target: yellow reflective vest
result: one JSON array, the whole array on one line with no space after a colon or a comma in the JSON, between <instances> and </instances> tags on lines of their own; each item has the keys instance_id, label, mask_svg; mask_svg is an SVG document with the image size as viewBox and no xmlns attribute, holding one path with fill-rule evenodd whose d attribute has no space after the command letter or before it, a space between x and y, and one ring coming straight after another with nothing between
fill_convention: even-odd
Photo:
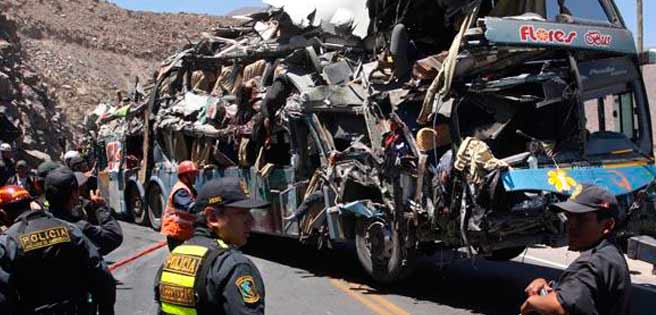
<instances>
[{"instance_id":1,"label":"yellow reflective vest","mask_svg":"<svg viewBox=\"0 0 656 315\"><path fill-rule=\"evenodd\" d=\"M203 268L207 260L211 261L229 248L223 241L217 240L219 247L225 250L211 250L207 247L196 245L188 245L184 244L177 247L168 255L162 268L159 286L159 297L162 313L174 315L197 315L199 291L205 284L204 278L208 272Z\"/></svg>"}]
</instances>

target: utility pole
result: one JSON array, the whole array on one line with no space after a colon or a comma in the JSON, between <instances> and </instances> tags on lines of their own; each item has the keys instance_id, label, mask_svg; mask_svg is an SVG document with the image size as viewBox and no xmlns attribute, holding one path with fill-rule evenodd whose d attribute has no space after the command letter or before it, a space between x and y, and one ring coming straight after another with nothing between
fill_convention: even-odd
<instances>
[{"instance_id":1,"label":"utility pole","mask_svg":"<svg viewBox=\"0 0 656 315\"><path fill-rule=\"evenodd\" d=\"M638 53L642 53L644 51L643 42L644 31L643 16L643 0L636 0L637 26L637 39Z\"/></svg>"}]
</instances>

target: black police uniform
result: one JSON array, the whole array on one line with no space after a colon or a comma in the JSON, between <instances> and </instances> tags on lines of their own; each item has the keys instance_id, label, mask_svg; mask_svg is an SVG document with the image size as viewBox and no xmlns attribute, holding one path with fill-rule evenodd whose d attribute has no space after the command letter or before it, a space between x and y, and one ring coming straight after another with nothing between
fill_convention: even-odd
<instances>
[{"instance_id":1,"label":"black police uniform","mask_svg":"<svg viewBox=\"0 0 656 315\"><path fill-rule=\"evenodd\" d=\"M600 239L596 245L582 252L580 256L563 272L554 288L560 305L572 315L623 315L628 313L631 283L628 267L623 255L616 245L613 233L606 238ZM595 212L599 215L604 214L615 219L616 222L621 222L624 216L616 197L610 192L598 186L587 184L577 185L569 200L552 205L557 209L574 214L581 214Z\"/></svg>"},{"instance_id":2,"label":"black police uniform","mask_svg":"<svg viewBox=\"0 0 656 315\"><path fill-rule=\"evenodd\" d=\"M6 251L10 261L9 276L0 286L8 286L17 292L16 304L21 314L89 314L90 296L98 306L99 314L106 315L114 314L113 308L115 300L115 281L102 258L96 249L76 226L62 220L56 219L46 211L29 211L19 216L11 227L7 230Z\"/></svg>"},{"instance_id":3,"label":"black police uniform","mask_svg":"<svg viewBox=\"0 0 656 315\"><path fill-rule=\"evenodd\" d=\"M561 306L572 315L623 315L629 313L629 300L631 288L631 281L627 264L620 250L610 241L605 239L593 248L584 252L563 272L554 288Z\"/></svg>"},{"instance_id":4,"label":"black police uniform","mask_svg":"<svg viewBox=\"0 0 656 315\"><path fill-rule=\"evenodd\" d=\"M95 206L89 202L85 202L71 209L62 209L56 205L60 203L56 202L62 192L69 192L75 186L80 186L82 180L87 180L82 173L75 173L65 167L61 167L50 172L46 178L45 183L45 187L47 198L56 200L49 200L50 212L57 218L75 224L91 241L98 249L101 254L105 255L120 246L123 240L122 230L119 224L111 215L109 208L102 206ZM94 214L87 216L86 212Z\"/></svg>"},{"instance_id":5,"label":"black police uniform","mask_svg":"<svg viewBox=\"0 0 656 315\"><path fill-rule=\"evenodd\" d=\"M0 235L0 310L3 310L3 314L16 314L15 303L15 295L13 290L9 285L9 274L8 272L10 264L9 263L9 258L6 249L7 240L8 236L4 235Z\"/></svg>"},{"instance_id":6,"label":"black police uniform","mask_svg":"<svg viewBox=\"0 0 656 315\"><path fill-rule=\"evenodd\" d=\"M108 207L95 205L86 199L80 198L80 204L73 210L73 214L69 214L65 211L53 211L55 217L72 223L79 227L98 249L101 255L107 255L121 245L123 240L122 228L116 219L112 216L111 211Z\"/></svg>"},{"instance_id":7,"label":"black police uniform","mask_svg":"<svg viewBox=\"0 0 656 315\"><path fill-rule=\"evenodd\" d=\"M171 253L157 275L155 285L155 298L160 305L160 314L167 314L167 308L175 308L178 314L191 314L194 309L199 315L214 314L264 314L265 304L265 294L263 282L260 273L253 263L236 248L229 247L215 238L215 234L207 227L196 227L193 237ZM189 261L199 261L184 255L180 255L188 245L196 246L209 249L198 265ZM185 288L178 283L174 283L176 276L194 276L194 289Z\"/></svg>"}]
</instances>

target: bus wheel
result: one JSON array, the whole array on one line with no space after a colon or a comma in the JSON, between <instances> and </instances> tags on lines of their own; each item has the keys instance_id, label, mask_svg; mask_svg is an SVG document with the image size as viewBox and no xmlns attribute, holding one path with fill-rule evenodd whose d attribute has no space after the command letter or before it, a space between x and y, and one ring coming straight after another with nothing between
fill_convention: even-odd
<instances>
[{"instance_id":1,"label":"bus wheel","mask_svg":"<svg viewBox=\"0 0 656 315\"><path fill-rule=\"evenodd\" d=\"M389 225L381 221L359 218L356 222L356 236L355 240L358 259L365 270L375 281L382 283L393 283L407 278L411 273L415 258L413 249L406 249L404 253L401 239L398 232L393 230Z\"/></svg>"},{"instance_id":2,"label":"bus wheel","mask_svg":"<svg viewBox=\"0 0 656 315\"><path fill-rule=\"evenodd\" d=\"M162 214L166 201L158 184L153 184L149 186L148 199L148 217L152 228L158 232L161 228L161 218Z\"/></svg>"},{"instance_id":3,"label":"bus wheel","mask_svg":"<svg viewBox=\"0 0 656 315\"><path fill-rule=\"evenodd\" d=\"M147 224L148 219L148 215L142 199L138 190L134 184L130 184L126 193L126 204L129 212L133 220L137 224L142 225Z\"/></svg>"}]
</instances>

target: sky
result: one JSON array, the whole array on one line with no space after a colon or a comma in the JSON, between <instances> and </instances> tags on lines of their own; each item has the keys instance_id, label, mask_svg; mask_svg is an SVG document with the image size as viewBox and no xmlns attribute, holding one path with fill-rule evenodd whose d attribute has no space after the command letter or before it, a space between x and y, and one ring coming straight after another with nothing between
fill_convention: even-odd
<instances>
[{"instance_id":1,"label":"sky","mask_svg":"<svg viewBox=\"0 0 656 315\"><path fill-rule=\"evenodd\" d=\"M179 12L200 13L214 15L222 15L235 9L247 6L259 6L262 2L259 0L188 0L184 1L176 0L109 0L122 7L133 10L137 10L161 12L171 12L175 13ZM645 47L656 48L656 1L652 0L644 0ZM635 35L636 21L636 17L635 0L615 0L622 13L626 23ZM588 0L575 0L578 1L590 1Z\"/></svg>"}]
</instances>

